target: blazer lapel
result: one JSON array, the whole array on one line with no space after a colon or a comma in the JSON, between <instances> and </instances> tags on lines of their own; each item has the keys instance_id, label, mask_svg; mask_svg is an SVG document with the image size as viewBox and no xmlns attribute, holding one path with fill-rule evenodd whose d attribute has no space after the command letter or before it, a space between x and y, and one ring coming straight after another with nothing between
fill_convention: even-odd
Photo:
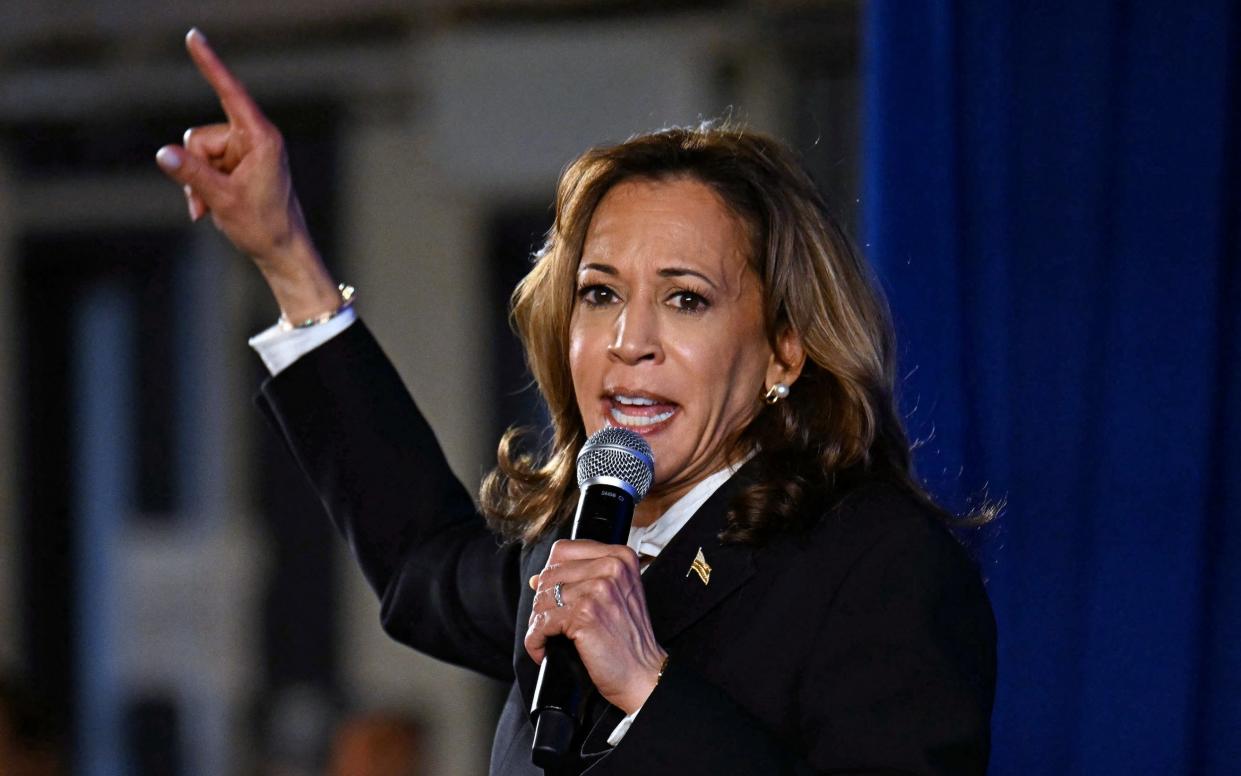
<instances>
[{"instance_id":1,"label":"blazer lapel","mask_svg":"<svg viewBox=\"0 0 1241 776\"><path fill-rule=\"evenodd\" d=\"M726 526L727 508L738 481L735 475L707 500L643 573L643 582L648 610L657 641L667 648L674 638L742 586L754 573L751 547L721 544L718 537ZM624 716L624 712L603 702L583 743L581 754L588 762L605 754L612 749L606 740Z\"/></svg>"},{"instance_id":2,"label":"blazer lapel","mask_svg":"<svg viewBox=\"0 0 1241 776\"><path fill-rule=\"evenodd\" d=\"M651 564L643 575L647 606L657 640L665 645L744 584L753 573L752 550L749 546L721 543L718 537L726 526L726 512L738 479L735 475L708 499Z\"/></svg>"}]
</instances>

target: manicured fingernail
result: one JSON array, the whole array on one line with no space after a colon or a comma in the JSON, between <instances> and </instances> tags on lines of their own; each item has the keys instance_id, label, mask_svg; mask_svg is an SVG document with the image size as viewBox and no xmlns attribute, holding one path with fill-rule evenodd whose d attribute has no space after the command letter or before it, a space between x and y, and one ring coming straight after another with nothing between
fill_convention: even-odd
<instances>
[{"instance_id":1,"label":"manicured fingernail","mask_svg":"<svg viewBox=\"0 0 1241 776\"><path fill-rule=\"evenodd\" d=\"M198 37L206 43L206 36L202 33L200 29L195 26L190 29L186 36L187 41L194 37Z\"/></svg>"},{"instance_id":2,"label":"manicured fingernail","mask_svg":"<svg viewBox=\"0 0 1241 776\"><path fill-rule=\"evenodd\" d=\"M193 196L192 190L188 185L182 188L186 197L189 216L192 222L197 222L203 215L202 206L199 200Z\"/></svg>"},{"instance_id":3,"label":"manicured fingernail","mask_svg":"<svg viewBox=\"0 0 1241 776\"><path fill-rule=\"evenodd\" d=\"M180 153L174 148L170 146L166 146L158 150L156 157L156 161L163 169L171 171L177 170L181 165L183 160Z\"/></svg>"},{"instance_id":4,"label":"manicured fingernail","mask_svg":"<svg viewBox=\"0 0 1241 776\"><path fill-rule=\"evenodd\" d=\"M531 576L528 582L529 586L532 590L537 589L539 576L538 574Z\"/></svg>"}]
</instances>

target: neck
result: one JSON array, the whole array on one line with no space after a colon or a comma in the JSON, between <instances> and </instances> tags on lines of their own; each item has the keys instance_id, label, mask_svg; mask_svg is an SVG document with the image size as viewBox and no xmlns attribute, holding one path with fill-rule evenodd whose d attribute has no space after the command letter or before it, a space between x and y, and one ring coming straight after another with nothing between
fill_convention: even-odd
<instances>
[{"instance_id":1,"label":"neck","mask_svg":"<svg viewBox=\"0 0 1241 776\"><path fill-rule=\"evenodd\" d=\"M692 483L671 491L663 492L653 492L636 505L632 522L633 527L646 527L652 524L673 504L690 490L695 483Z\"/></svg>"},{"instance_id":2,"label":"neck","mask_svg":"<svg viewBox=\"0 0 1241 776\"><path fill-rule=\"evenodd\" d=\"M636 505L632 522L633 527L646 527L654 523L663 513L704 479L720 470L724 466L718 466L698 475L694 480L684 483L672 483L654 487L643 500ZM753 456L751 451L728 465L739 466Z\"/></svg>"}]
</instances>

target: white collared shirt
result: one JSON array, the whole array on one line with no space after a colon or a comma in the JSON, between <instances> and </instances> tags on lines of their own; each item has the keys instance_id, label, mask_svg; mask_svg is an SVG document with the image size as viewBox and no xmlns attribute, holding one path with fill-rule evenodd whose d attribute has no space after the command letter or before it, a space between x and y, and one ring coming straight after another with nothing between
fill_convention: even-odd
<instances>
[{"instance_id":1,"label":"white collared shirt","mask_svg":"<svg viewBox=\"0 0 1241 776\"><path fill-rule=\"evenodd\" d=\"M334 337L354 323L358 316L350 306L324 323L302 328L283 329L277 323L249 339L248 343L258 354L272 376L278 374L297 360Z\"/></svg>"},{"instance_id":2,"label":"white collared shirt","mask_svg":"<svg viewBox=\"0 0 1241 776\"><path fill-rule=\"evenodd\" d=\"M673 504L658 518L648 526L631 528L627 545L640 556L645 555L657 557L672 539L714 492L727 481L741 464L724 468L706 477Z\"/></svg>"}]
</instances>

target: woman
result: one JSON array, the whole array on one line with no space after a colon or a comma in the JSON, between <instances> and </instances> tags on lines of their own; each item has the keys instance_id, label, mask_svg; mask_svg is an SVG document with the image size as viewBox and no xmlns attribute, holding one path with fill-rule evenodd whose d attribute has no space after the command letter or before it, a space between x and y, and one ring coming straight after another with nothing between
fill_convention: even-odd
<instances>
[{"instance_id":1,"label":"woman","mask_svg":"<svg viewBox=\"0 0 1241 776\"><path fill-rule=\"evenodd\" d=\"M165 173L184 186L192 219L206 214L264 273L286 322L255 339L274 376L264 384L261 402L319 493L383 604L383 625L392 636L425 652L513 683L493 746L491 773L532 773L528 708L547 637L570 637L597 688L565 773L789 773L840 772L979 773L985 772L994 681L994 622L978 575L909 471L908 446L893 403L893 358L886 310L865 269L789 151L770 139L725 129L668 130L584 154L561 177L554 226L535 266L514 294L514 318L552 419L556 439L545 461L516 455L510 432L480 496L486 523L451 473L394 370L326 273L305 231L277 133L197 32L186 38L191 56L221 99L228 122L188 131L184 146L167 146L156 156ZM586 437L608 423L641 432L655 452L655 487L636 510L629 547L565 540L574 504L573 460Z\"/></svg>"}]
</instances>

